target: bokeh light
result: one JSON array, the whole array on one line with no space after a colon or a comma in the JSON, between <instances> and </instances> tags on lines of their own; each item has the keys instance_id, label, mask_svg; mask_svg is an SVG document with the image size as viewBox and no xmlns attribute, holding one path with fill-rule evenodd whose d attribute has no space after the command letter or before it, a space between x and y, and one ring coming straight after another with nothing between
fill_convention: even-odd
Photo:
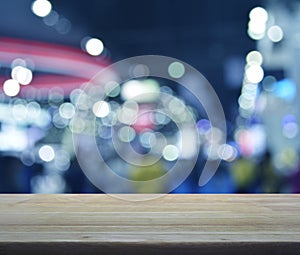
<instances>
[{"instance_id":1,"label":"bokeh light","mask_svg":"<svg viewBox=\"0 0 300 255\"><path fill-rule=\"evenodd\" d=\"M3 85L3 89L4 93L8 96L14 96L18 95L18 94L20 91L20 87L19 83L16 80L12 79L8 79L10 80L6 80Z\"/></svg>"},{"instance_id":2,"label":"bokeh light","mask_svg":"<svg viewBox=\"0 0 300 255\"><path fill-rule=\"evenodd\" d=\"M55 157L55 152L53 148L49 145L44 145L39 149L39 153L38 151L40 157L43 161L48 162L52 161Z\"/></svg>"},{"instance_id":3,"label":"bokeh light","mask_svg":"<svg viewBox=\"0 0 300 255\"><path fill-rule=\"evenodd\" d=\"M252 51L247 54L246 59L247 64L252 65L262 65L263 61L263 59L262 54L258 51Z\"/></svg>"},{"instance_id":4,"label":"bokeh light","mask_svg":"<svg viewBox=\"0 0 300 255\"><path fill-rule=\"evenodd\" d=\"M107 82L104 87L104 90L107 96L112 97L117 97L120 93L121 89L119 84L118 83L114 81L109 81L111 82Z\"/></svg>"},{"instance_id":5,"label":"bokeh light","mask_svg":"<svg viewBox=\"0 0 300 255\"><path fill-rule=\"evenodd\" d=\"M179 152L178 148L174 145L168 144L170 145L165 146L165 148L163 150L163 158L168 161L173 161L177 160L179 156Z\"/></svg>"},{"instance_id":6,"label":"bokeh light","mask_svg":"<svg viewBox=\"0 0 300 255\"><path fill-rule=\"evenodd\" d=\"M266 27L268 19L268 13L264 8L260 7L255 7L250 11L249 16L248 31L248 35L254 40L258 40L262 39L265 35Z\"/></svg>"},{"instance_id":7,"label":"bokeh light","mask_svg":"<svg viewBox=\"0 0 300 255\"><path fill-rule=\"evenodd\" d=\"M257 20L250 20L248 24L249 30L255 35L260 36L258 35L263 35L266 29L266 25L256 21Z\"/></svg>"},{"instance_id":8,"label":"bokeh light","mask_svg":"<svg viewBox=\"0 0 300 255\"><path fill-rule=\"evenodd\" d=\"M121 90L121 97L125 100L134 100L138 102L143 102L143 103L155 101L158 98L159 94L159 86L157 82L155 80L151 79L146 79L148 80L131 80L123 84Z\"/></svg>"},{"instance_id":9,"label":"bokeh light","mask_svg":"<svg viewBox=\"0 0 300 255\"><path fill-rule=\"evenodd\" d=\"M264 72L262 68L258 65L251 65L247 67L246 66L245 76L246 74L246 79L250 82L254 83L258 83L262 80L264 76Z\"/></svg>"},{"instance_id":10,"label":"bokeh light","mask_svg":"<svg viewBox=\"0 0 300 255\"><path fill-rule=\"evenodd\" d=\"M26 67L27 65L26 61L24 59L20 58L17 58L13 60L11 64L11 68L13 69L14 67L19 66Z\"/></svg>"},{"instance_id":11,"label":"bokeh light","mask_svg":"<svg viewBox=\"0 0 300 255\"><path fill-rule=\"evenodd\" d=\"M268 37L271 41L276 43L281 41L283 38L283 32L280 26L276 25L273 26L272 26L268 29L267 33Z\"/></svg>"},{"instance_id":12,"label":"bokeh light","mask_svg":"<svg viewBox=\"0 0 300 255\"><path fill-rule=\"evenodd\" d=\"M97 56L101 54L102 53L104 49L104 45L102 41L100 39L96 38L89 38L85 43L85 48L88 53L93 56Z\"/></svg>"},{"instance_id":13,"label":"bokeh light","mask_svg":"<svg viewBox=\"0 0 300 255\"><path fill-rule=\"evenodd\" d=\"M126 100L128 101L125 101L122 107L122 108L119 109L117 115L118 113L118 120L122 123L130 125L134 123L136 121L138 114L139 110L139 106L136 101L130 100Z\"/></svg>"},{"instance_id":14,"label":"bokeh light","mask_svg":"<svg viewBox=\"0 0 300 255\"><path fill-rule=\"evenodd\" d=\"M109 114L110 110L110 105L105 101L100 101L96 102L93 106L93 113L94 113L96 117L102 118L107 116Z\"/></svg>"},{"instance_id":15,"label":"bokeh light","mask_svg":"<svg viewBox=\"0 0 300 255\"><path fill-rule=\"evenodd\" d=\"M218 154L221 159L227 161L227 162L231 162L231 161L235 160L238 154L238 153L237 149L233 146L228 144L224 144L220 146L218 150Z\"/></svg>"},{"instance_id":16,"label":"bokeh light","mask_svg":"<svg viewBox=\"0 0 300 255\"><path fill-rule=\"evenodd\" d=\"M52 9L52 5L49 1L45 0L35 0L32 4L31 9L32 7L32 12L36 15L40 17L45 17L50 13Z\"/></svg>"},{"instance_id":17,"label":"bokeh light","mask_svg":"<svg viewBox=\"0 0 300 255\"><path fill-rule=\"evenodd\" d=\"M268 13L264 8L260 7L256 7L252 9L249 14L249 18L252 20L258 21L262 23L267 21L268 19Z\"/></svg>"},{"instance_id":18,"label":"bokeh light","mask_svg":"<svg viewBox=\"0 0 300 255\"><path fill-rule=\"evenodd\" d=\"M71 119L75 114L75 108L73 104L69 103L64 103L60 105L59 109L59 113L63 118L67 119Z\"/></svg>"},{"instance_id":19,"label":"bokeh light","mask_svg":"<svg viewBox=\"0 0 300 255\"><path fill-rule=\"evenodd\" d=\"M277 81L275 77L271 75L269 75L265 77L262 82L262 86L265 91L269 92L273 92L275 90L275 86Z\"/></svg>"},{"instance_id":20,"label":"bokeh light","mask_svg":"<svg viewBox=\"0 0 300 255\"><path fill-rule=\"evenodd\" d=\"M156 144L156 137L153 131L146 131L141 133L139 138L140 142L141 143L143 147L148 148L152 149L151 148Z\"/></svg>"},{"instance_id":21,"label":"bokeh light","mask_svg":"<svg viewBox=\"0 0 300 255\"><path fill-rule=\"evenodd\" d=\"M21 66L15 66L12 70L11 75L12 79L16 80L19 84L23 85L27 85L31 82L33 77L32 72L31 70L25 67Z\"/></svg>"},{"instance_id":22,"label":"bokeh light","mask_svg":"<svg viewBox=\"0 0 300 255\"><path fill-rule=\"evenodd\" d=\"M56 11L52 10L48 15L43 18L44 23L48 26L54 26L56 23L57 25L57 23L59 19L59 15Z\"/></svg>"},{"instance_id":23,"label":"bokeh light","mask_svg":"<svg viewBox=\"0 0 300 255\"><path fill-rule=\"evenodd\" d=\"M288 102L290 102L295 99L296 93L296 84L290 79L286 78L277 82L275 85L275 90L274 92L276 96L283 99Z\"/></svg>"},{"instance_id":24,"label":"bokeh light","mask_svg":"<svg viewBox=\"0 0 300 255\"><path fill-rule=\"evenodd\" d=\"M168 70L169 75L173 78L180 78L184 75L185 71L185 68L183 64L179 62L174 62L169 65Z\"/></svg>"},{"instance_id":25,"label":"bokeh light","mask_svg":"<svg viewBox=\"0 0 300 255\"><path fill-rule=\"evenodd\" d=\"M118 136L122 142L126 142L127 143L131 142L135 138L136 134L135 130L129 126L124 126L121 128L120 129L118 133Z\"/></svg>"}]
</instances>

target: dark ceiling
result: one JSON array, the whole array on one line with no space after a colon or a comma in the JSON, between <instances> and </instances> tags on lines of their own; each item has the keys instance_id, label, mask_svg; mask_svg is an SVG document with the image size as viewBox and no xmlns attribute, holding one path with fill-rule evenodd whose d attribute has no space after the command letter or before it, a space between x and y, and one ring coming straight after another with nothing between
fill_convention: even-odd
<instances>
[{"instance_id":1,"label":"dark ceiling","mask_svg":"<svg viewBox=\"0 0 300 255\"><path fill-rule=\"evenodd\" d=\"M70 45L80 48L80 42L82 38L88 35L101 38L108 50L110 58L114 61L137 55L154 54L164 55L177 58L190 64L202 72L215 88L225 108L227 117L232 114L231 110L234 105L240 88L236 81L231 83L226 77L227 63L237 63L231 72L241 72L240 79L242 75L243 59L248 51L255 48L255 44L247 35L248 12L255 6L259 5L262 1L218 0L150 0L146 1L136 0L72 0L51 0L53 9L71 21L72 26L70 31L66 34L60 34L54 29L45 25L41 19L33 15L30 8L32 0L0 0L0 35L44 41Z\"/></svg>"}]
</instances>

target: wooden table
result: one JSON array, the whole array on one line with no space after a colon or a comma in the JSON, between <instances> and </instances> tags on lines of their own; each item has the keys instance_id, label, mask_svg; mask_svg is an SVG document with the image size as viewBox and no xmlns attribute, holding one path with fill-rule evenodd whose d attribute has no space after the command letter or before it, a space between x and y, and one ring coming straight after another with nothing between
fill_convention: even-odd
<instances>
[{"instance_id":1,"label":"wooden table","mask_svg":"<svg viewBox=\"0 0 300 255\"><path fill-rule=\"evenodd\" d=\"M206 254L285 254L300 254L300 195L167 195L158 199L142 202L128 202L105 195L0 195L0 255L9 254L70 254Z\"/></svg>"}]
</instances>

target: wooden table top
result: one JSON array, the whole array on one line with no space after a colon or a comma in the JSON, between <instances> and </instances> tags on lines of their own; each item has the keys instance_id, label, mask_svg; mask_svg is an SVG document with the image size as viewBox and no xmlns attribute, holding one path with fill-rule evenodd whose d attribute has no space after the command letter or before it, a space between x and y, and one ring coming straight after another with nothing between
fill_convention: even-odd
<instances>
[{"instance_id":1,"label":"wooden table top","mask_svg":"<svg viewBox=\"0 0 300 255\"><path fill-rule=\"evenodd\" d=\"M200 194L182 195L167 195L157 199L141 202L130 202L100 194L86 195L10 195L0 195L0 255L9 254L40 254L40 250L48 250L48 254L217 254L242 254L266 254L270 252L274 254L300 254L300 195L204 195ZM128 195L137 197L142 195Z\"/></svg>"}]
</instances>

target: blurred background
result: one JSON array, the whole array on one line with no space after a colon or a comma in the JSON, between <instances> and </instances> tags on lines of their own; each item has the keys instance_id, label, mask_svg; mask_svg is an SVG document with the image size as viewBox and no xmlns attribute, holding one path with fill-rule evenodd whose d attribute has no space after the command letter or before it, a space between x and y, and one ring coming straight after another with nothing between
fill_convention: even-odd
<instances>
[{"instance_id":1,"label":"blurred background","mask_svg":"<svg viewBox=\"0 0 300 255\"><path fill-rule=\"evenodd\" d=\"M94 137L105 161L118 175L131 180L150 180L166 174L176 162L196 158L196 163L189 177L172 192L177 193L296 193L300 191L299 133L300 39L300 0L243 1L153 0L149 1L123 0L0 0L0 193L102 193L86 177L77 161L74 150L72 135L90 135ZM95 75L109 65L125 58L148 54L168 56L180 60L169 65L168 76L179 79L186 71L180 61L186 62L203 74L216 91L224 110L227 128L226 133L212 125L201 105L197 104L188 92L171 80L148 77L120 83L113 80L103 83L95 96L93 91L83 89ZM160 161L142 166L125 163L112 144L113 136L122 148L132 147L146 163L154 155L161 154ZM221 164L213 178L204 186L197 185L206 160L221 160ZM198 139L190 135L183 147L177 124L195 123ZM132 187L131 192L161 192L163 187L151 186L143 189ZM130 72L147 74L147 65L128 66ZM82 138L79 145L86 148L90 145ZM107 186L117 186L109 178L105 180ZM123 192L122 187L116 187L115 192ZM164 99L161 95L170 95L172 99ZM101 165L95 173L101 175ZM226 143L220 143L221 138L226 138ZM92 156L88 163L94 164Z\"/></svg>"}]
</instances>

